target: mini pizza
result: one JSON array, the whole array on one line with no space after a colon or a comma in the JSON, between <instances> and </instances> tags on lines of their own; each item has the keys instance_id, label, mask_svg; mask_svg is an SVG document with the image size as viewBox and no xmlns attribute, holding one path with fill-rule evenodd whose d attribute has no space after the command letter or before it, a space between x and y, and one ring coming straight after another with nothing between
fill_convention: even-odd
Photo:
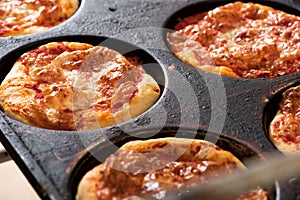
<instances>
[{"instance_id":1,"label":"mini pizza","mask_svg":"<svg viewBox=\"0 0 300 200\"><path fill-rule=\"evenodd\" d=\"M298 87L293 87L289 89L283 93L281 103L280 101L279 109L270 124L269 133L270 138L276 147L281 151L286 154L291 154L295 153L300 152L300 112L299 114L300 106L300 86L296 86Z\"/></svg>"},{"instance_id":2,"label":"mini pizza","mask_svg":"<svg viewBox=\"0 0 300 200\"><path fill-rule=\"evenodd\" d=\"M144 112L156 102L160 94L160 88L154 79L143 70L141 62L138 64L136 57L130 58L131 63L123 56L117 52L106 47L74 42L51 42L23 54L16 62L0 86L0 100L1 106L5 113L10 116L25 123L47 129L64 130L92 129L117 124L131 119L139 115Z\"/></svg>"},{"instance_id":3,"label":"mini pizza","mask_svg":"<svg viewBox=\"0 0 300 200\"><path fill-rule=\"evenodd\" d=\"M207 12L201 13L182 19L175 27L175 31L167 34L168 43L172 52L180 59L190 65L204 71L230 77L243 78L267 78L280 76L300 71L300 17L283 12L264 5L249 3L236 2L221 6Z\"/></svg>"},{"instance_id":4,"label":"mini pizza","mask_svg":"<svg viewBox=\"0 0 300 200\"><path fill-rule=\"evenodd\" d=\"M153 139L142 141L133 141L129 142L124 145L107 159L104 164L100 164L85 174L79 184L76 199L79 200L96 200L149 199L163 199L174 192L187 191L197 184L203 184L216 178L221 176L225 173L230 174L237 170L245 170L244 165L232 154L207 141L195 139L171 138L162 138L158 139ZM267 192L259 187L246 194L241 195L238 199L251 200L267 200Z\"/></svg>"},{"instance_id":5,"label":"mini pizza","mask_svg":"<svg viewBox=\"0 0 300 200\"><path fill-rule=\"evenodd\" d=\"M0 0L0 37L13 36L34 33L46 30L63 22L72 16L78 8L79 4L79 0Z\"/></svg>"}]
</instances>

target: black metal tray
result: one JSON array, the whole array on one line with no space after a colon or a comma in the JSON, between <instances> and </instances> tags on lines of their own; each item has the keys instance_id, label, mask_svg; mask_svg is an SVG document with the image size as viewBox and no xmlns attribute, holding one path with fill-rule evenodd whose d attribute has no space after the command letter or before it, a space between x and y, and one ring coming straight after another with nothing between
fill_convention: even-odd
<instances>
[{"instance_id":1,"label":"black metal tray","mask_svg":"<svg viewBox=\"0 0 300 200\"><path fill-rule=\"evenodd\" d=\"M82 0L79 8L74 16L59 26L43 32L21 36L0 38L0 80L2 81L11 68L14 61L24 52L34 47L49 41L60 41L64 40L86 42L97 45L109 46L125 54L138 54L144 61L146 70L158 81L162 90L161 96L157 103L146 112L130 121L115 126L89 131L59 131L43 129L30 126L7 117L1 110L0 115L1 142L42 199L74 199L78 182L84 173L100 162L92 157L93 152L100 152L102 160L119 146L129 140L176 136L204 138L218 143L221 147L231 151L242 160L254 156L266 158L271 157L276 149L269 139L267 129L270 119L274 116L281 91L293 85L298 84L300 74L296 73L280 77L267 79L241 79L225 77L221 77L194 69L177 59L169 50L165 42L165 31L173 27L177 18L206 10L233 1L221 0L202 1L180 0L108 0ZM300 182L298 178L294 178L287 182L280 183L279 187L270 192L270 199L296 199L300 197ZM296 0L283 1L277 0L253 1L276 8L293 14L300 15L300 3Z\"/></svg>"}]
</instances>

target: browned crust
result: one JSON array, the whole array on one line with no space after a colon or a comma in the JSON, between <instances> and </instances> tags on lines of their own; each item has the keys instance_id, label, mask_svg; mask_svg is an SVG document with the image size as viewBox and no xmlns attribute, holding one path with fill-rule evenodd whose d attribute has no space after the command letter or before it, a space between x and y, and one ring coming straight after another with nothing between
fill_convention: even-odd
<instances>
[{"instance_id":1,"label":"browned crust","mask_svg":"<svg viewBox=\"0 0 300 200\"><path fill-rule=\"evenodd\" d=\"M55 67L46 65L45 66L33 68L33 66L22 63L20 57L13 66L11 70L0 85L0 94L1 106L7 115L27 124L44 128L53 129L59 129L70 130L74 129L73 114L67 111L65 112L62 110L71 110L72 108L71 101L72 103L72 87L64 81L64 76L59 66ZM92 45L73 42L52 42L39 47L40 49L44 48L48 50L54 49L62 44L72 50L86 50L92 47ZM42 83L39 89L45 97L45 101L41 102L35 98L37 94L35 90L27 87L30 86L35 86L39 81L39 77L34 75L41 72L45 70L45 78L58 82L52 84L52 88L46 83ZM48 113L46 109L48 109L50 113L53 107L53 115ZM36 76L38 80L34 80L32 76ZM31 76L27 74L32 69ZM56 92L54 87L60 88Z\"/></svg>"},{"instance_id":2,"label":"browned crust","mask_svg":"<svg viewBox=\"0 0 300 200\"><path fill-rule=\"evenodd\" d=\"M195 54L187 49L183 50L185 51L180 52L176 52L175 55L183 61L188 64L192 66L205 72L216 74L222 76L226 76L235 78L239 78L239 77L231 68L224 66L220 66L208 65L210 64L203 65L198 62L195 57Z\"/></svg>"},{"instance_id":3,"label":"browned crust","mask_svg":"<svg viewBox=\"0 0 300 200\"><path fill-rule=\"evenodd\" d=\"M207 12L198 14L184 19L175 27L176 31L167 35L172 52L181 60L190 65L205 72L237 78L267 78L279 76L296 72L300 70L298 63L299 52L297 50L297 42L295 42L294 35L289 35L290 32L296 32L299 27L300 17L288 14L282 11L274 9L270 7L254 3L245 3L237 1L216 8ZM278 30L282 35L276 34Z\"/></svg>"},{"instance_id":4,"label":"browned crust","mask_svg":"<svg viewBox=\"0 0 300 200\"><path fill-rule=\"evenodd\" d=\"M231 162L236 163L240 167L244 167L242 163L231 153L227 151L221 149L214 144L204 140L193 139L177 138L161 138L159 139L152 139L144 141L132 141L124 145L119 149L124 150L131 150L142 153L155 151L162 148L161 146L165 147L166 146L161 144L169 144L168 148L163 148L163 150L168 152L165 154L174 154L174 150L180 153L183 153L182 157L185 157L192 160L199 160L203 159L220 163L224 163ZM201 150L201 147L205 148Z\"/></svg>"},{"instance_id":5,"label":"browned crust","mask_svg":"<svg viewBox=\"0 0 300 200\"><path fill-rule=\"evenodd\" d=\"M281 101L279 104L279 109L269 125L269 136L274 145L282 152L287 155L296 153L300 151L299 128L300 127L299 114L300 90L300 86L295 86L290 88L283 93Z\"/></svg>"},{"instance_id":6,"label":"browned crust","mask_svg":"<svg viewBox=\"0 0 300 200\"><path fill-rule=\"evenodd\" d=\"M299 148L300 144L292 142L288 142L283 139L286 137L285 127L283 127L282 122L286 121L287 115L283 114L279 111L277 113L270 124L269 132L269 136L274 145L283 153L287 155L293 154L299 152ZM276 128L277 124L276 126L277 123L281 124L279 128Z\"/></svg>"},{"instance_id":7,"label":"browned crust","mask_svg":"<svg viewBox=\"0 0 300 200\"><path fill-rule=\"evenodd\" d=\"M132 141L127 143L120 148L119 151L125 150L126 151L133 151L139 153L147 153L162 150L164 155L172 155L175 153L183 153L181 157L190 160L203 160L214 161L220 164L225 163L235 163L237 167L241 169L245 169L244 165L231 153L223 150L211 143L203 140L192 139L174 138L161 138L157 139L153 139L142 141ZM95 192L97 189L97 184L100 184L101 180L100 171L106 165L100 164L87 173L82 179L78 187L77 200L99 200L95 194ZM162 148L167 146L167 148ZM136 197L138 199L142 198Z\"/></svg>"},{"instance_id":8,"label":"browned crust","mask_svg":"<svg viewBox=\"0 0 300 200\"><path fill-rule=\"evenodd\" d=\"M122 107L124 108L117 112L113 113L109 111L100 112L96 113L96 116L99 123L100 127L104 127L109 126L127 121L141 114L146 110L148 109L156 102L160 95L160 89L156 82L155 81L151 76L147 74L143 74L143 81L139 83L138 87L139 89L137 93L135 95L131 100L131 101Z\"/></svg>"},{"instance_id":9,"label":"browned crust","mask_svg":"<svg viewBox=\"0 0 300 200\"><path fill-rule=\"evenodd\" d=\"M20 28L16 29L12 28L8 30L5 30L4 33L1 33L2 30L0 28L0 37L15 36L29 34L35 33L46 30L50 28L63 22L65 20L61 21L56 21L59 19L67 19L71 17L76 11L77 10L79 5L79 1L77 0L57 0L56 5L60 10L60 12L43 12L39 15L37 15L37 11L36 11L29 15L32 17L26 16L28 19L35 18L31 20L33 21L27 21L21 22L16 20L14 23L15 25L18 24ZM49 25L38 24L43 22L46 21L49 23L50 18L52 21L50 22L54 25L49 26ZM10 15L14 16L14 14L12 13L5 13L7 17L11 17ZM11 11L13 12L18 8L12 8ZM35 16L36 14L39 18L38 20ZM42 19L47 18L47 21ZM57 15L55 16L48 16L50 15Z\"/></svg>"},{"instance_id":10,"label":"browned crust","mask_svg":"<svg viewBox=\"0 0 300 200\"><path fill-rule=\"evenodd\" d=\"M56 48L67 48L64 52L60 54L51 61L41 60L38 64L27 62L28 58L32 54L25 53L14 65L9 73L3 81L0 87L0 94L1 106L8 115L18 120L28 124L44 128L53 129L69 130L84 129L93 129L112 125L126 121L135 117L144 112L156 102L160 94L160 88L153 78L140 68L137 67L127 78L127 74L122 69L126 70L135 69L121 54L107 48L98 46L94 47L88 44L73 42L52 42L38 47L43 51L49 51ZM105 67L102 76L109 77L113 77L116 71L125 77L124 82L128 81L132 84L137 84L137 93L128 93L133 96L121 108L115 111L108 106L106 110L98 110L86 102L92 101L96 103L104 99L109 100L101 90L102 85L91 86L84 75L77 68L84 68L84 61L71 67L65 64L79 59L83 59L96 52L96 56L100 53L104 58ZM109 79L112 88L117 90L121 85L117 85L118 78ZM84 88L78 94L74 86ZM134 80L135 72L139 76L141 80ZM75 79L82 81L75 85ZM26 58L26 62L22 62L22 58ZM79 72L74 74L74 70ZM119 98L117 93L117 103ZM40 95L41 99L36 96ZM92 99L93 95L96 98Z\"/></svg>"},{"instance_id":11,"label":"browned crust","mask_svg":"<svg viewBox=\"0 0 300 200\"><path fill-rule=\"evenodd\" d=\"M95 167L91 170L86 173L80 182L77 193L76 198L78 200L98 200L98 198L96 194L97 188L97 186L101 180L100 172L105 166L102 164Z\"/></svg>"}]
</instances>

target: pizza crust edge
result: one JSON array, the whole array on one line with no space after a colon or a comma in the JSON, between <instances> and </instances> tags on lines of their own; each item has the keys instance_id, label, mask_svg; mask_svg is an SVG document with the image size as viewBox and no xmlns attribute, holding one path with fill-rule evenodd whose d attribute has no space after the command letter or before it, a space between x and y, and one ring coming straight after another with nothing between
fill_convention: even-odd
<instances>
[{"instance_id":1,"label":"pizza crust edge","mask_svg":"<svg viewBox=\"0 0 300 200\"><path fill-rule=\"evenodd\" d=\"M288 144L281 138L280 139L280 135L284 136L285 134L284 130L277 130L273 127L275 127L275 123L281 122L285 117L287 115L282 114L279 110L271 122L269 126L269 137L272 142L279 151L286 155L290 155L298 152L297 149L298 145L296 143L292 143Z\"/></svg>"},{"instance_id":2,"label":"pizza crust edge","mask_svg":"<svg viewBox=\"0 0 300 200\"><path fill-rule=\"evenodd\" d=\"M205 72L214 74L222 76L225 76L235 78L240 78L231 68L224 66L215 66L207 64L205 65L201 65L197 60L193 52L186 49L185 49L181 52L176 52L175 55L184 62L192 66Z\"/></svg>"},{"instance_id":3,"label":"pizza crust edge","mask_svg":"<svg viewBox=\"0 0 300 200\"><path fill-rule=\"evenodd\" d=\"M62 15L67 17L67 19L61 22L60 22L53 26L49 27L44 26L40 25L31 25L31 26L15 30L11 29L7 32L4 34L0 35L0 37L20 36L24 35L37 33L48 30L65 22L66 21L75 14L75 13L79 8L79 0L59 0L58 3L58 5L60 5L62 9Z\"/></svg>"},{"instance_id":4,"label":"pizza crust edge","mask_svg":"<svg viewBox=\"0 0 300 200\"><path fill-rule=\"evenodd\" d=\"M11 117L17 120L30 125L41 127L51 129L59 129L58 125L53 124L52 126L50 121L43 119L40 126L35 117L33 121L29 119L32 114L30 113L23 113L23 108L28 109L28 104L32 96L36 95L31 90L24 87L27 84L35 83L30 78L26 78L27 76L24 72L28 68L17 59L11 70L4 79L1 84L1 89L0 93L2 101L1 104L2 109ZM89 115L91 117L95 118L98 122L96 125L93 121L91 127L87 126L88 129L92 128L92 129L110 126L130 120L147 111L158 99L161 92L158 83L148 74L142 70L142 80L135 85L138 89L130 101L123 105L123 109L114 113L109 110L107 110L100 112L93 112L93 116ZM55 48L60 45L64 45L71 49L78 50L86 50L93 47L92 45L86 43L72 42L50 42L36 48L41 48L50 49ZM28 100L22 101L24 106L16 107L13 102L15 100L8 94L7 90L15 90L10 84L12 79L16 79L13 81L18 81L18 85L23 86L20 90L16 90L21 96ZM79 129L83 127L77 127L77 123L68 125L64 123L66 121L58 123L63 124L69 129ZM34 113L36 113L34 109Z\"/></svg>"},{"instance_id":5,"label":"pizza crust edge","mask_svg":"<svg viewBox=\"0 0 300 200\"><path fill-rule=\"evenodd\" d=\"M125 103L120 111L114 113L110 111L107 111L96 113L97 120L100 126L100 127L104 127L113 125L125 122L130 120L138 116L146 111L152 106L153 106L158 99L160 95L160 89L158 85L154 79L149 75L145 73L141 82L137 84L138 90L138 91L132 99L127 103Z\"/></svg>"},{"instance_id":6,"label":"pizza crust edge","mask_svg":"<svg viewBox=\"0 0 300 200\"><path fill-rule=\"evenodd\" d=\"M191 159L205 159L213 161L217 161L219 164L230 161L234 163L242 170L246 169L242 162L234 156L231 152L221 149L216 150L215 148L219 148L219 147L207 141L198 139L172 138L168 137L166 138L162 138L145 140L141 140L131 141L123 145L119 150L123 150L127 151L132 150L132 151L141 153L146 152L152 152L161 149L160 144L167 144L171 146L171 147L168 151L172 152L172 149L176 149L180 151L185 149L183 156L191 157L190 151L197 149L196 147L202 146L211 147L208 151L201 152L198 148L199 154L194 155ZM100 164L95 167L84 175L79 184L76 196L76 200L99 200L96 194L97 188L97 184L101 181L100 170L106 166L104 164ZM199 155L204 155L204 157L199 157ZM202 152L203 154L199 153Z\"/></svg>"}]
</instances>

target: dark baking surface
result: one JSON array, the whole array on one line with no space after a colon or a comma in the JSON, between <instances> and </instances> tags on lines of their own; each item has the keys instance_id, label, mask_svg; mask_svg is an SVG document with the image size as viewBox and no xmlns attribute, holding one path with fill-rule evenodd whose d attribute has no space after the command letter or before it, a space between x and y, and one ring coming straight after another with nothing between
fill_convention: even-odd
<instances>
[{"instance_id":1,"label":"dark baking surface","mask_svg":"<svg viewBox=\"0 0 300 200\"><path fill-rule=\"evenodd\" d=\"M62 24L45 32L22 36L0 38L0 76L2 81L10 69L14 60L25 51L35 46L49 41L62 40L83 41L95 44L106 45L124 52L131 51L127 49L129 42L139 48L135 52L146 58L146 62L155 63L155 70L149 67L150 72L162 87L162 94L158 102L149 110L140 116L120 125L89 131L59 131L36 128L16 121L7 116L1 110L0 125L1 131L0 140L42 199L72 199L76 190L74 184L84 172L77 168L84 165L85 172L97 163L86 164L84 159L89 149L95 146L113 142L117 140L124 140L137 139L141 136L137 134L133 137L128 135L152 130L150 137L164 137L164 133L171 129L173 133L182 127L187 127L193 130L199 129L204 131L215 132L221 131L224 136L233 143L241 143L249 149L248 156L253 151L267 159L276 149L267 136L266 127L276 109L276 103L280 97L277 93L290 86L296 84L300 77L299 73L268 79L237 79L212 75L192 68L180 61L169 51L165 44L163 27L171 28L172 22L180 15L191 14L232 1L219 0L215 1L167 0L82 0L79 10L73 17ZM300 199L300 185L297 177L287 182L280 183L280 199ZM277 0L270 1L251 1L271 6L300 16L300 3L296 0L283 1ZM193 93L190 99L187 93L187 85ZM217 122L224 120L224 126L220 128ZM241 155L239 148L232 153ZM114 40L105 40L106 37L114 37ZM102 155L110 155L110 150ZM180 10L188 6L189 10ZM225 92L225 97L218 92ZM157 127L164 127L161 132ZM145 139L149 136L145 135L141 139ZM224 147L230 146L228 141Z\"/></svg>"}]
</instances>

